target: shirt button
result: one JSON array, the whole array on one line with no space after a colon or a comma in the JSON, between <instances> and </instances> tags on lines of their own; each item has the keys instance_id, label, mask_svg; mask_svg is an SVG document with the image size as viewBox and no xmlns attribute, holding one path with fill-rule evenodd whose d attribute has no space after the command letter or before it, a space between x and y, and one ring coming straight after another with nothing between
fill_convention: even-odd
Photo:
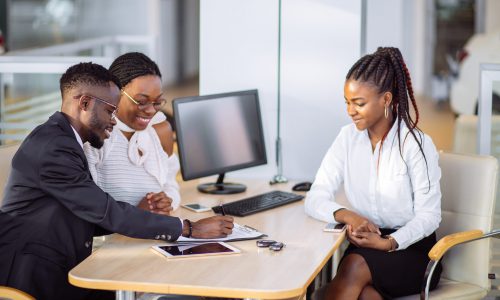
<instances>
[{"instance_id":1,"label":"shirt button","mask_svg":"<svg viewBox=\"0 0 500 300\"><path fill-rule=\"evenodd\" d=\"M157 240L159 240L160 239L160 235L156 235L155 238Z\"/></svg>"},{"instance_id":2,"label":"shirt button","mask_svg":"<svg viewBox=\"0 0 500 300\"><path fill-rule=\"evenodd\" d=\"M90 247L92 243L90 241L86 241L85 243L85 247L88 248Z\"/></svg>"},{"instance_id":3,"label":"shirt button","mask_svg":"<svg viewBox=\"0 0 500 300\"><path fill-rule=\"evenodd\" d=\"M167 240L171 240L172 239L171 235L167 235Z\"/></svg>"},{"instance_id":4,"label":"shirt button","mask_svg":"<svg viewBox=\"0 0 500 300\"><path fill-rule=\"evenodd\" d=\"M163 235L161 235L161 239L164 240L166 239L166 237L163 233Z\"/></svg>"}]
</instances>

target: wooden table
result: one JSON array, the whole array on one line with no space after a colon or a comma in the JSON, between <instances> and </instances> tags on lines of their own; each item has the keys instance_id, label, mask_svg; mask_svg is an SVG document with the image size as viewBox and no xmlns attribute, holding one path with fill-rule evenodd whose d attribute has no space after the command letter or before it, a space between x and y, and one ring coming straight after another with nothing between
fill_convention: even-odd
<instances>
[{"instance_id":1,"label":"wooden table","mask_svg":"<svg viewBox=\"0 0 500 300\"><path fill-rule=\"evenodd\" d=\"M235 217L235 222L253 227L269 235L269 239L285 242L286 246L281 252L274 252L266 248L257 248L254 240L229 243L241 250L241 254L231 255L170 260L152 250L150 246L165 243L154 240L143 240L114 235L89 257L69 272L69 282L76 286L94 289L117 290L117 296L121 299L133 299L135 295L131 291L222 297L276 299L298 297L305 294L307 288L344 239L344 234L327 233L322 230L325 224L306 215L304 211L304 200L242 218ZM270 186L267 182L243 180L247 187L247 192L231 195L210 195L197 192L196 187L199 181L185 182L181 184L181 194L183 203L197 202L209 206L213 206L272 190L291 191L291 183ZM174 215L195 220L213 215L213 212L195 213L180 207Z\"/></svg>"}]
</instances>

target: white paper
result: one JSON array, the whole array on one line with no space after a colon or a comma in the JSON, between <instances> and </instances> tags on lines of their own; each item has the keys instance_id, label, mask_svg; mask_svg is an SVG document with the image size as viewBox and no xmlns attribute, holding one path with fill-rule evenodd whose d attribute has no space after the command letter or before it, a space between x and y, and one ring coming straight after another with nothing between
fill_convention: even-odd
<instances>
[{"instance_id":1,"label":"white paper","mask_svg":"<svg viewBox=\"0 0 500 300\"><path fill-rule=\"evenodd\" d=\"M182 237L182 236L178 238L177 243L193 243L204 242L233 241L244 240L255 239L266 236L266 235L260 232L255 229L248 226L240 225L234 222L234 226L231 234L224 238L204 239L190 238Z\"/></svg>"}]
</instances>

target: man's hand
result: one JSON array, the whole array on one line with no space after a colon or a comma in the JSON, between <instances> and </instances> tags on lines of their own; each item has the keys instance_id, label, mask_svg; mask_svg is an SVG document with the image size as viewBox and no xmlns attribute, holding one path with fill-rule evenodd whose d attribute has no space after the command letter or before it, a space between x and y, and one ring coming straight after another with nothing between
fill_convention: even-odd
<instances>
[{"instance_id":1,"label":"man's hand","mask_svg":"<svg viewBox=\"0 0 500 300\"><path fill-rule=\"evenodd\" d=\"M228 216L215 216L207 218L192 222L192 238L218 238L225 237L232 233L232 229L234 226L233 222L233 218Z\"/></svg>"},{"instance_id":2,"label":"man's hand","mask_svg":"<svg viewBox=\"0 0 500 300\"><path fill-rule=\"evenodd\" d=\"M355 232L350 224L347 227L347 239L352 243L358 247L365 248L369 248L387 251L391 250L392 245L390 240L382 237L377 233L372 232L362 231Z\"/></svg>"},{"instance_id":3,"label":"man's hand","mask_svg":"<svg viewBox=\"0 0 500 300\"><path fill-rule=\"evenodd\" d=\"M169 215L173 209L172 204L172 199L163 192L157 193L149 193L142 199L138 205L139 208L158 214Z\"/></svg>"}]
</instances>

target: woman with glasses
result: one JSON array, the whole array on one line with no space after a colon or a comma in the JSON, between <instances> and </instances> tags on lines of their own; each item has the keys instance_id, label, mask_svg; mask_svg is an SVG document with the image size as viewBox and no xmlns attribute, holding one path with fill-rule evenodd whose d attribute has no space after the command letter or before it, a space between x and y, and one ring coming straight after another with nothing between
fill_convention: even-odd
<instances>
[{"instance_id":1,"label":"woman with glasses","mask_svg":"<svg viewBox=\"0 0 500 300\"><path fill-rule=\"evenodd\" d=\"M161 109L165 102L162 90L161 74L156 63L142 53L132 52L120 56L110 65L110 72L117 77L122 87L121 98L116 115L116 124L109 138L101 149L94 148L89 145L85 145L85 151L94 181L104 190L116 199L156 213L167 214L179 206L180 199L179 188L176 178L179 167L178 157L173 153L173 132Z\"/></svg>"}]
</instances>

